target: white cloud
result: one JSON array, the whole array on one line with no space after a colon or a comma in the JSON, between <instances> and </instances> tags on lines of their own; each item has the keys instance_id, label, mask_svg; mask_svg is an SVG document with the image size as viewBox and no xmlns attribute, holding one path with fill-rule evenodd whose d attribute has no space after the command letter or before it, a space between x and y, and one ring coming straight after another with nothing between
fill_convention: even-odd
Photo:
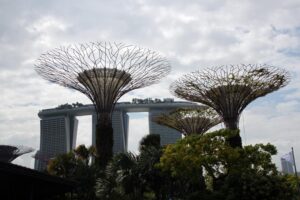
<instances>
[{"instance_id":1,"label":"white cloud","mask_svg":"<svg viewBox=\"0 0 300 200\"><path fill-rule=\"evenodd\" d=\"M37 20L37 21L32 23L31 25L26 28L27 31L31 33L36 33L36 32L40 33L40 32L42 33L54 31L60 30L62 31L66 30L67 26L62 22L58 20L53 17L50 17L46 16L42 18Z\"/></svg>"},{"instance_id":2,"label":"white cloud","mask_svg":"<svg viewBox=\"0 0 300 200\"><path fill-rule=\"evenodd\" d=\"M295 100L291 101L290 101L279 103L276 107L276 109L278 113L290 113L298 110L299 111L300 106L300 102Z\"/></svg>"}]
</instances>

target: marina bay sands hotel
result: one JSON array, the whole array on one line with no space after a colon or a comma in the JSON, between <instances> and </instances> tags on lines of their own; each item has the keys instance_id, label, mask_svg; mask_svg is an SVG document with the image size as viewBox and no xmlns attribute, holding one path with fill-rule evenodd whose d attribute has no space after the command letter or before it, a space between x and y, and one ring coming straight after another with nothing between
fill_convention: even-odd
<instances>
[{"instance_id":1,"label":"marina bay sands hotel","mask_svg":"<svg viewBox=\"0 0 300 200\"><path fill-rule=\"evenodd\" d=\"M46 109L42 110L37 114L40 118L40 148L35 157L35 169L40 170L44 170L49 159L55 157L56 155L68 152L76 147L76 142L78 122L77 116L92 115L92 131L91 136L93 145L95 145L95 137L96 115L93 105L87 105L77 104L77 106L66 105L51 109ZM121 102L116 104L112 117L113 128L114 132L114 144L113 149L114 153L122 152L126 152L128 148L129 117L127 113L132 112L149 112L149 134L159 134L161 138L161 144L163 145L176 142L181 137L181 133L173 129L159 125L151 120L152 118L163 113L167 113L178 108L197 107L195 103L175 101L169 97L162 100L158 99L133 99L132 102Z\"/></svg>"}]
</instances>

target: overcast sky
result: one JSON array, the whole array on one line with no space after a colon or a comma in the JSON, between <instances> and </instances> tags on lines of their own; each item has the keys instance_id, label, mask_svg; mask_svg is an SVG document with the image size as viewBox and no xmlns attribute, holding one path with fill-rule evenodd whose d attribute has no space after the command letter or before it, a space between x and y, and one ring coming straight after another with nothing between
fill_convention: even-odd
<instances>
[{"instance_id":1,"label":"overcast sky","mask_svg":"<svg viewBox=\"0 0 300 200\"><path fill-rule=\"evenodd\" d=\"M300 0L294 0L189 0L136 0L84 1L74 0L64 1L0 0L0 88L1 92L0 101L0 144L24 145L39 149L39 119L37 115L39 110L54 107L60 104L78 102L91 103L83 94L48 82L39 77L34 70L34 63L41 53L62 45L99 41L113 41L136 45L154 50L167 57L172 66L172 73L158 84L126 94L121 100L130 100L135 97L142 98L150 97L155 98L172 97L168 90L171 82L186 73L207 67L231 64L250 63L267 64L284 68L291 73L292 79L288 86L263 98L258 99L247 107L241 119L241 134L244 144L265 143L269 142L276 145L278 149L278 156L273 157L280 169L279 158L294 146L298 166L300 167L300 22ZM131 150L136 151L137 144L140 138L147 133L147 114L131 115L129 140ZM90 117L81 117L80 122L78 144L83 143L90 144L91 139L90 124ZM16 159L15 163L33 168L33 160L30 154Z\"/></svg>"}]
</instances>

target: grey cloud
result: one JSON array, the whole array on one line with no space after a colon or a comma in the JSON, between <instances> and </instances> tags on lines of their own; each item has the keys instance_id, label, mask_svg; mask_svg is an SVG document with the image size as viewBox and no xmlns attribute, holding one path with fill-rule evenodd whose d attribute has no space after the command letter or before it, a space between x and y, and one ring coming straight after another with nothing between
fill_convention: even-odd
<instances>
[{"instance_id":1,"label":"grey cloud","mask_svg":"<svg viewBox=\"0 0 300 200\"><path fill-rule=\"evenodd\" d=\"M83 2L78 0L54 1L40 1L36 0L22 1L7 1L0 1L0 87L1 91L0 120L0 141L13 144L22 143L37 148L39 144L39 120L36 113L42 109L56 106L60 104L76 102L90 103L89 99L79 92L48 83L34 72L34 63L40 54L50 49L61 45L101 40L124 42L155 50L166 56L170 61L173 68L171 74L158 84L126 94L121 100L130 100L134 97L146 98L147 97L160 98L172 96L168 90L170 83L182 75L202 68L225 64L248 63L267 63L272 65L285 67L293 73L293 80L289 86L269 97L260 99L249 106L245 113L246 136L249 143L265 141L275 142L278 146L280 153L288 150L289 141L293 140L291 144L300 146L296 141L300 139L296 133L299 129L297 121L300 117L298 101L300 97L299 67L300 63L298 56L290 57L289 53L297 51L300 43L299 34L299 2L295 0L281 1L267 0L259 3L251 1L203 1L194 0L189 2L181 0L152 1L136 0L91 1ZM145 130L146 122L135 118L131 141L137 146L139 139L134 136L142 135L141 130ZM15 162L28 166L32 166L32 162L28 156L24 156ZM89 141L90 133L84 132L80 137L83 142ZM82 126L90 126L83 119ZM288 129L283 138L281 133ZM280 52L281 48L287 52Z\"/></svg>"}]
</instances>

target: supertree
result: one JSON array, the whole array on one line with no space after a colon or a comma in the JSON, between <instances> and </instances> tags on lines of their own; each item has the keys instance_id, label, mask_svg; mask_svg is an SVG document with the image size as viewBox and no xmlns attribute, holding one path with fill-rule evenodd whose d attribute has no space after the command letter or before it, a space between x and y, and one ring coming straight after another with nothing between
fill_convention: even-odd
<instances>
[{"instance_id":1,"label":"supertree","mask_svg":"<svg viewBox=\"0 0 300 200\"><path fill-rule=\"evenodd\" d=\"M194 108L180 108L170 112L170 113L166 114L162 114L152 119L155 122L161 125L169 127L174 129L180 132L185 136L196 134L202 135L203 134L212 127L220 123L221 123L221 119L217 113L212 109L207 106L198 106Z\"/></svg>"},{"instance_id":2,"label":"supertree","mask_svg":"<svg viewBox=\"0 0 300 200\"><path fill-rule=\"evenodd\" d=\"M2 145L0 145L0 146L0 161L5 162L11 162L18 157L24 154L26 154L34 151L34 149L29 147L21 146Z\"/></svg>"},{"instance_id":3,"label":"supertree","mask_svg":"<svg viewBox=\"0 0 300 200\"><path fill-rule=\"evenodd\" d=\"M289 74L285 70L266 65L245 65L237 65L223 66L205 69L201 71L197 71L186 75L173 83L170 87L171 92L176 96L188 100L202 103L212 108L221 116L227 129L238 129L239 119L242 112L248 104L255 100L256 98L264 96L286 85L289 81ZM242 142L239 134L228 139L229 144L233 147L242 147Z\"/></svg>"},{"instance_id":4,"label":"supertree","mask_svg":"<svg viewBox=\"0 0 300 200\"><path fill-rule=\"evenodd\" d=\"M117 101L127 92L153 84L168 74L170 70L170 66L168 62L156 52L146 49L120 43L98 42L93 43L89 43L57 48L49 51L41 55L38 60L36 66L36 71L44 78L50 81L66 87L74 89L79 91L86 95L93 103L95 108L97 117L96 134L96 147L98 155L96 161L101 166L106 166L107 162L111 158L113 153L112 149L113 145L113 133L111 115Z\"/></svg>"}]
</instances>

